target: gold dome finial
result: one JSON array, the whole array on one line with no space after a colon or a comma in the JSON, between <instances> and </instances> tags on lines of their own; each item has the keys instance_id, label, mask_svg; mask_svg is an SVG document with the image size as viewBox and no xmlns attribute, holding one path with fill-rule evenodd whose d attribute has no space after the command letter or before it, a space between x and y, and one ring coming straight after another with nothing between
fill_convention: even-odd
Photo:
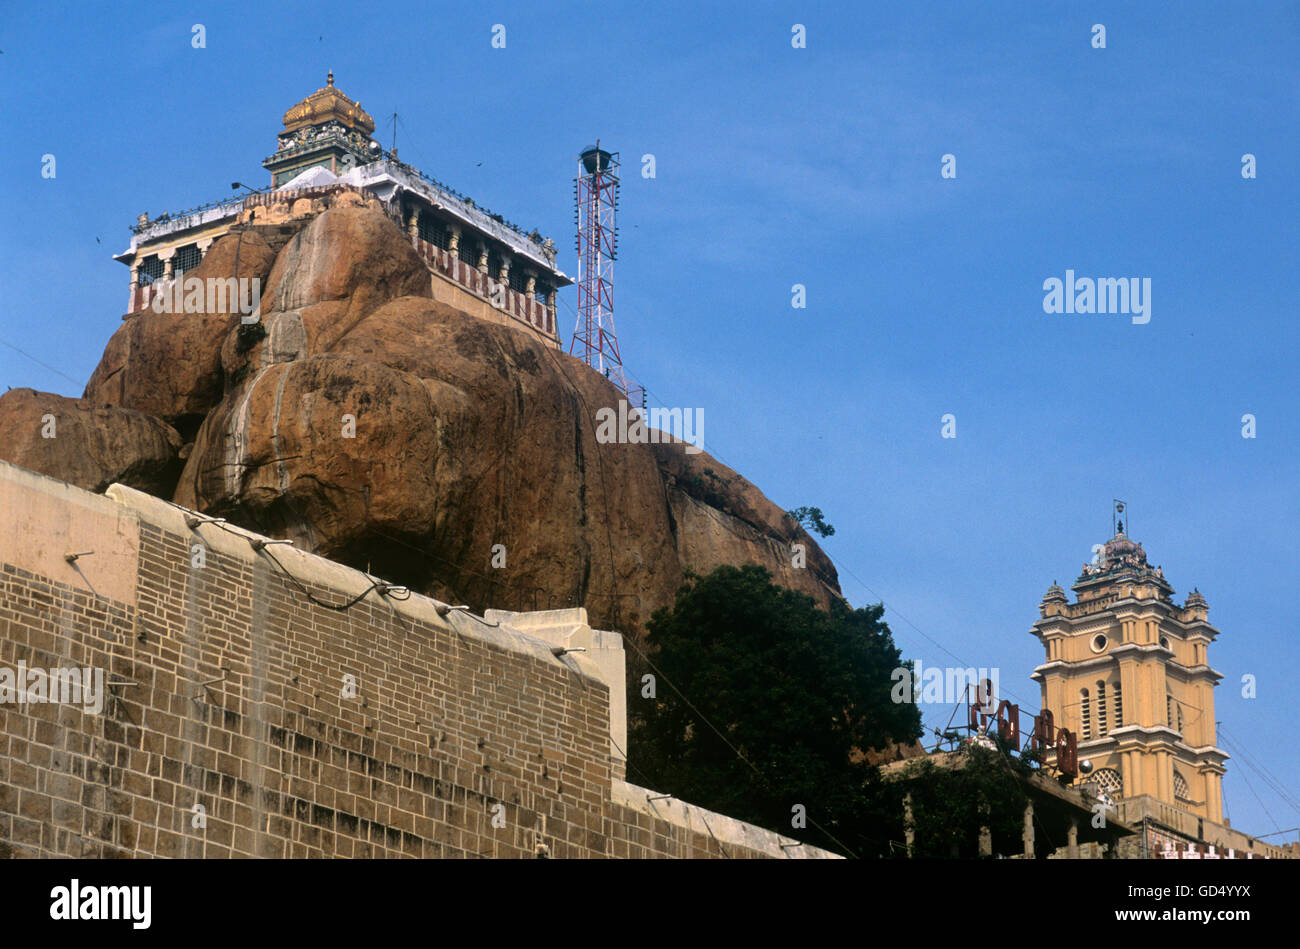
<instances>
[{"instance_id":1,"label":"gold dome finial","mask_svg":"<svg viewBox=\"0 0 1300 949\"><path fill-rule=\"evenodd\" d=\"M345 95L334 84L334 75L331 69L327 75L327 85L290 108L284 115L284 134L335 119L348 128L369 136L374 130L374 119L357 103Z\"/></svg>"}]
</instances>

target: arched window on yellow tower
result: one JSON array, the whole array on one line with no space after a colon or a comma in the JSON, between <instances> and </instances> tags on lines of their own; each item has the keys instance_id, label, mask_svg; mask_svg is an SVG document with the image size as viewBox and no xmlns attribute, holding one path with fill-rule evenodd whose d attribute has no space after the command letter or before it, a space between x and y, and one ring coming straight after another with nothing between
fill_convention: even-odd
<instances>
[{"instance_id":1,"label":"arched window on yellow tower","mask_svg":"<svg viewBox=\"0 0 1300 949\"><path fill-rule=\"evenodd\" d=\"M1182 735L1184 728L1184 718L1181 704L1167 691L1166 702L1167 700L1167 725Z\"/></svg>"},{"instance_id":2,"label":"arched window on yellow tower","mask_svg":"<svg viewBox=\"0 0 1300 949\"><path fill-rule=\"evenodd\" d=\"M1097 697L1098 737L1107 735L1112 727L1117 728L1121 727L1123 723L1122 714L1122 693L1118 679L1108 682L1099 679L1096 683Z\"/></svg>"},{"instance_id":3,"label":"arched window on yellow tower","mask_svg":"<svg viewBox=\"0 0 1300 949\"><path fill-rule=\"evenodd\" d=\"M1121 775L1116 769L1099 769L1094 775L1091 782L1098 791L1104 793L1115 801L1123 797L1123 783Z\"/></svg>"},{"instance_id":4,"label":"arched window on yellow tower","mask_svg":"<svg viewBox=\"0 0 1300 949\"><path fill-rule=\"evenodd\" d=\"M1089 689L1083 688L1080 693L1081 733L1084 741L1092 739L1091 703Z\"/></svg>"}]
</instances>

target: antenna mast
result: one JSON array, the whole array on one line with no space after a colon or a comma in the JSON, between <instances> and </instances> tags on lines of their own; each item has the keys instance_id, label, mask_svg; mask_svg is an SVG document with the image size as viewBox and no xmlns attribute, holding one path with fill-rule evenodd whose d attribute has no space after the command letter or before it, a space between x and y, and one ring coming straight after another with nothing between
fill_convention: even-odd
<instances>
[{"instance_id":1,"label":"antenna mast","mask_svg":"<svg viewBox=\"0 0 1300 949\"><path fill-rule=\"evenodd\" d=\"M614 383L625 396L630 395L615 332L613 316L613 263L616 257L618 241L616 215L619 197L619 154L602 150L597 139L596 145L586 148L581 154L574 188L575 200L576 248L578 254L578 296L577 321L571 341L570 352Z\"/></svg>"}]
</instances>

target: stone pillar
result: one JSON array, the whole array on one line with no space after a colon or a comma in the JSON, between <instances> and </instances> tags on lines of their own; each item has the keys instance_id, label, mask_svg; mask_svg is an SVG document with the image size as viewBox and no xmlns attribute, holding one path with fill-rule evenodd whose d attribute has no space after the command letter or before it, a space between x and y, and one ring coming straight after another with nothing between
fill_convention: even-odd
<instances>
[{"instance_id":1,"label":"stone pillar","mask_svg":"<svg viewBox=\"0 0 1300 949\"><path fill-rule=\"evenodd\" d=\"M979 810L980 822L978 840L978 856L983 857L992 857L993 851L991 829L987 822L990 814L988 805L981 805Z\"/></svg>"},{"instance_id":2,"label":"stone pillar","mask_svg":"<svg viewBox=\"0 0 1300 949\"><path fill-rule=\"evenodd\" d=\"M196 245L200 253L201 257L206 257L207 252L215 241L215 237L210 237L202 240L198 241Z\"/></svg>"},{"instance_id":3,"label":"stone pillar","mask_svg":"<svg viewBox=\"0 0 1300 949\"><path fill-rule=\"evenodd\" d=\"M410 210L410 217L407 224L408 235L413 244L419 235L419 215L420 211L418 207L413 205Z\"/></svg>"},{"instance_id":4,"label":"stone pillar","mask_svg":"<svg viewBox=\"0 0 1300 949\"><path fill-rule=\"evenodd\" d=\"M1219 823L1223 823L1222 806L1221 775L1209 770L1202 772L1202 785L1205 789L1206 813L1210 820Z\"/></svg>"},{"instance_id":5,"label":"stone pillar","mask_svg":"<svg viewBox=\"0 0 1300 949\"><path fill-rule=\"evenodd\" d=\"M536 274L529 269L525 290L527 298L530 302L535 300Z\"/></svg>"},{"instance_id":6,"label":"stone pillar","mask_svg":"<svg viewBox=\"0 0 1300 949\"><path fill-rule=\"evenodd\" d=\"M497 279L508 287L509 283L509 273L512 263L512 257L508 254L504 254L502 258L502 264Z\"/></svg>"},{"instance_id":7,"label":"stone pillar","mask_svg":"<svg viewBox=\"0 0 1300 949\"><path fill-rule=\"evenodd\" d=\"M1071 815L1069 826L1067 833L1067 856L1071 859L1078 859L1080 855L1078 843L1078 817Z\"/></svg>"},{"instance_id":8,"label":"stone pillar","mask_svg":"<svg viewBox=\"0 0 1300 949\"><path fill-rule=\"evenodd\" d=\"M130 313L135 312L136 302L136 298L139 287L140 267L140 263L138 259L130 266L129 301L127 312Z\"/></svg>"},{"instance_id":9,"label":"stone pillar","mask_svg":"<svg viewBox=\"0 0 1300 949\"><path fill-rule=\"evenodd\" d=\"M1142 769L1142 759L1134 752L1126 752L1121 755L1121 769L1122 791L1125 796L1134 797L1143 794L1155 794L1154 789L1147 788Z\"/></svg>"},{"instance_id":10,"label":"stone pillar","mask_svg":"<svg viewBox=\"0 0 1300 949\"><path fill-rule=\"evenodd\" d=\"M907 856L910 860L914 855L915 843L915 833L913 820L912 797L910 792L904 796L904 825L906 849Z\"/></svg>"},{"instance_id":11,"label":"stone pillar","mask_svg":"<svg viewBox=\"0 0 1300 949\"><path fill-rule=\"evenodd\" d=\"M489 253L485 244L480 249L479 259L477 264L477 268L481 273L486 274L488 273L488 259Z\"/></svg>"},{"instance_id":12,"label":"stone pillar","mask_svg":"<svg viewBox=\"0 0 1300 949\"><path fill-rule=\"evenodd\" d=\"M453 224L450 227L450 235L448 252L454 259L458 253L461 235L461 229L459 225Z\"/></svg>"},{"instance_id":13,"label":"stone pillar","mask_svg":"<svg viewBox=\"0 0 1300 949\"><path fill-rule=\"evenodd\" d=\"M1025 807L1022 837L1023 847L1023 854L1026 859L1033 859L1035 855L1035 838L1033 821L1034 809L1032 801L1027 803Z\"/></svg>"}]
</instances>

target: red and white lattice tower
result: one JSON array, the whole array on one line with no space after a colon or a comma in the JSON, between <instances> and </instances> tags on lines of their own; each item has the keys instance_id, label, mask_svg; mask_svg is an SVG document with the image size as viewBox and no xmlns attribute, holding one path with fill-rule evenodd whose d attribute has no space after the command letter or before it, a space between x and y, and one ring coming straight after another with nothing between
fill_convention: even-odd
<instances>
[{"instance_id":1,"label":"red and white lattice tower","mask_svg":"<svg viewBox=\"0 0 1300 949\"><path fill-rule=\"evenodd\" d=\"M626 395L630 394L620 354L613 319L613 268L618 242L616 216L619 197L619 155L601 149L598 143L581 152L575 186L576 248L578 252L578 294L577 321L570 345L570 352L614 383Z\"/></svg>"}]
</instances>

